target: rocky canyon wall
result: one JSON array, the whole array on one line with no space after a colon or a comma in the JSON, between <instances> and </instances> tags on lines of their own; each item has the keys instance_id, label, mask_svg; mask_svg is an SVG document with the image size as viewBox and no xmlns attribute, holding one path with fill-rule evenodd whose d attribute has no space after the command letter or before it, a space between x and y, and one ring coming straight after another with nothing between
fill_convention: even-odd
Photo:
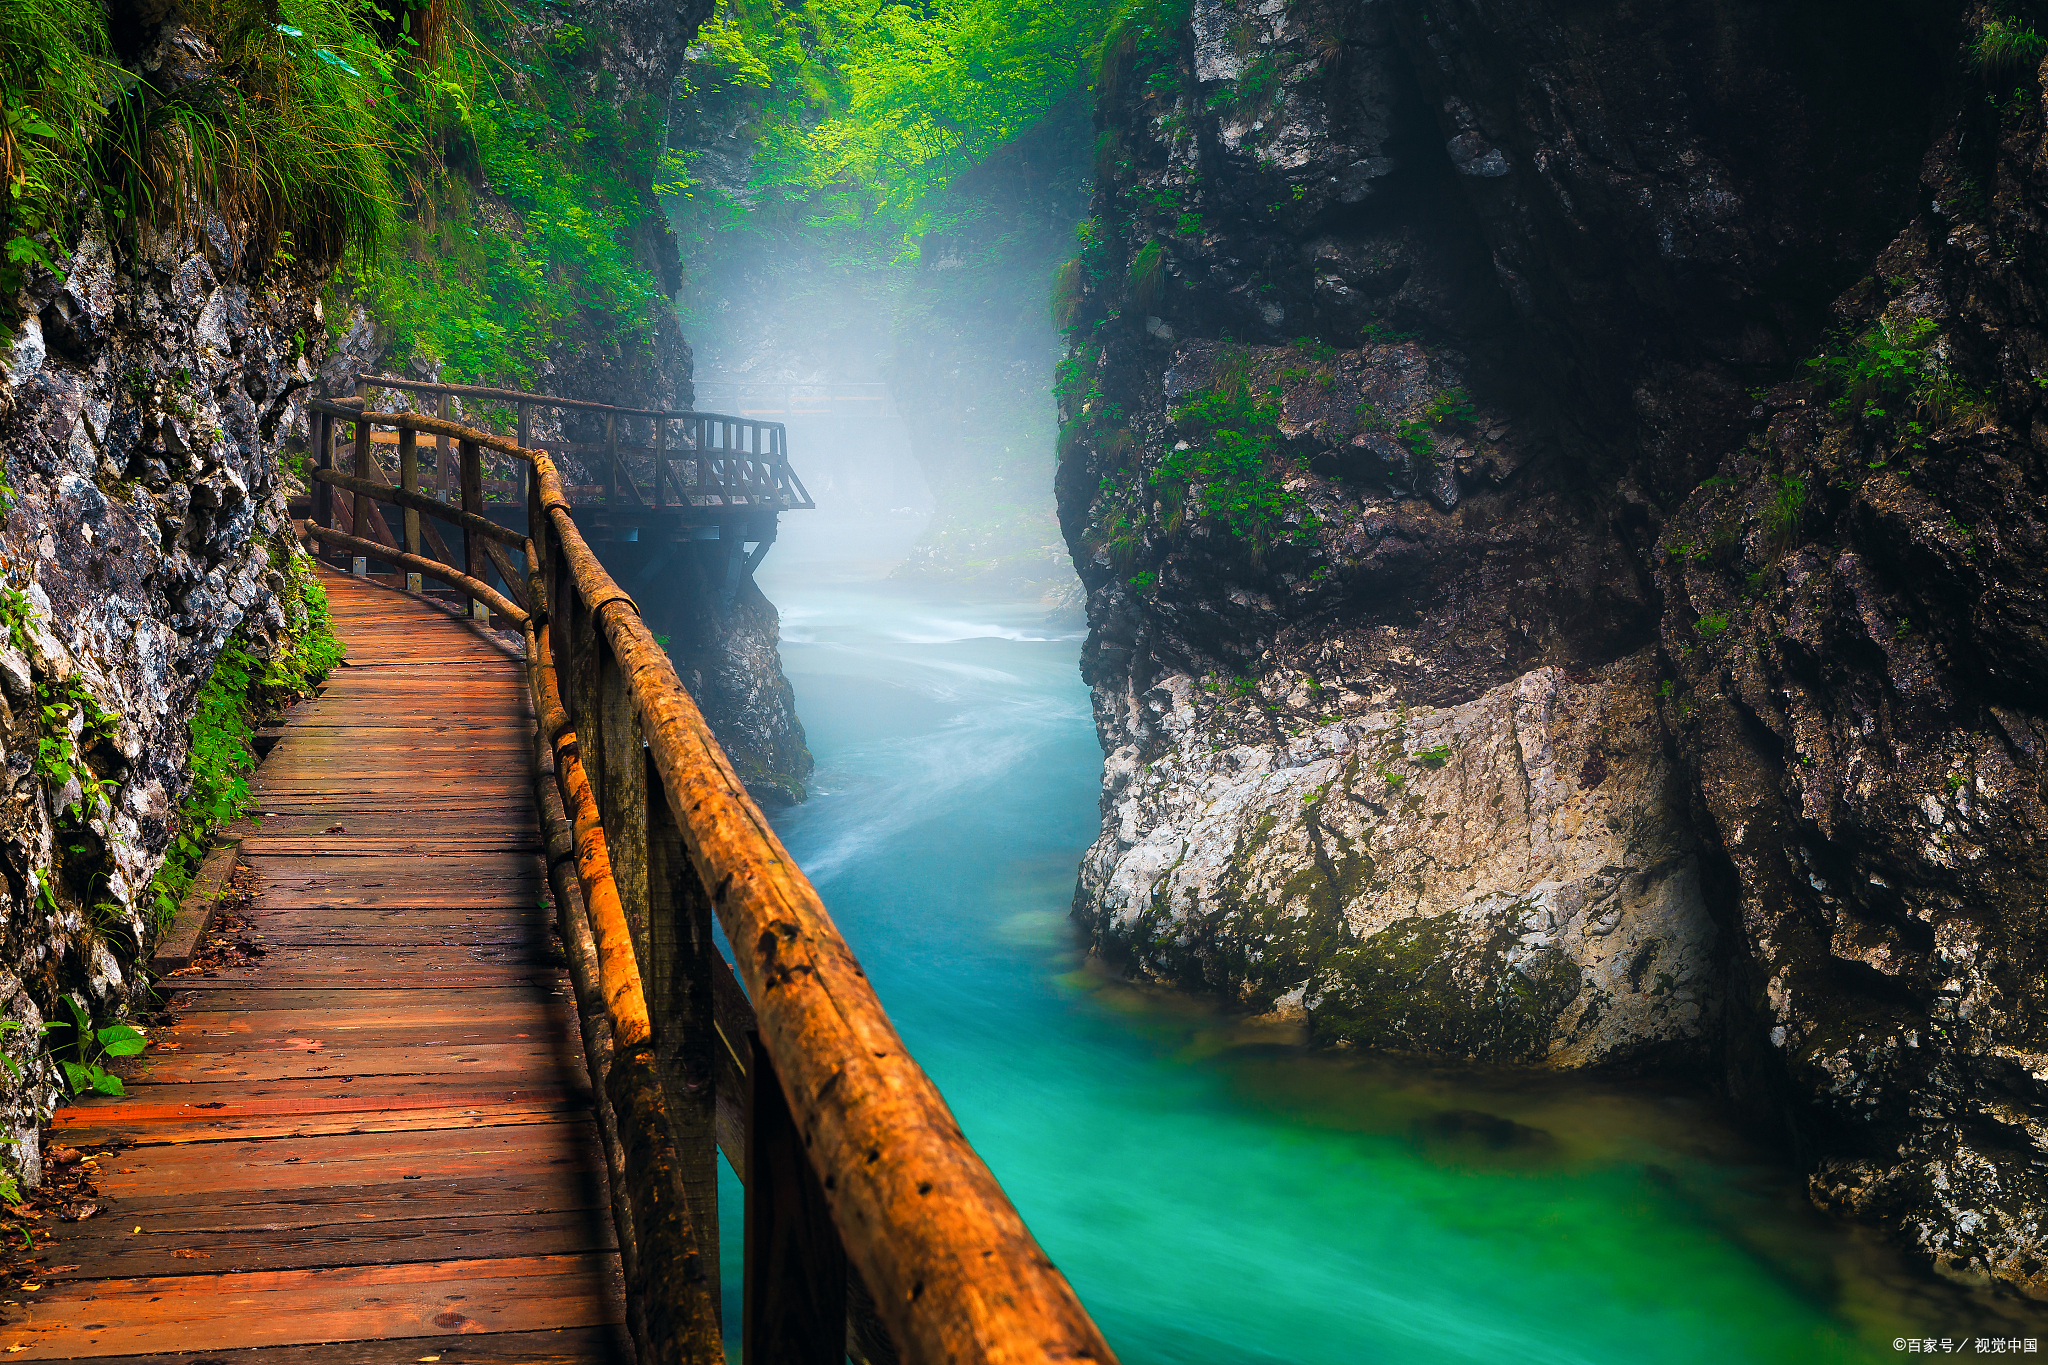
<instances>
[{"instance_id":1,"label":"rocky canyon wall","mask_svg":"<svg viewBox=\"0 0 2048 1365\"><path fill-rule=\"evenodd\" d=\"M0 1037L17 1069L0 1079L0 1114L10 1170L32 1183L39 1175L39 1122L62 1092L39 1033L43 1022L69 1020L58 1000L70 994L101 1019L125 1013L146 986L141 967L157 925L144 891L164 859L189 782L187 755L193 708L223 649L238 632L260 655L278 647L290 615L306 623L293 581L307 569L289 534L275 447L291 398L314 380L305 338L321 336L313 278L238 260L249 245L234 222L208 216L192 237L166 232L112 240L94 218L65 262L65 276L33 278L13 302L19 311L0 368L0 449L11 496L5 518L0 727L7 786L0 804L0 1011L17 1026Z\"/></svg>"},{"instance_id":2,"label":"rocky canyon wall","mask_svg":"<svg viewBox=\"0 0 2048 1365\"><path fill-rule=\"evenodd\" d=\"M1061 382L1060 517L1090 596L1085 669L1106 754L1103 832L1084 863L1075 909L1099 951L1135 971L1304 1018L1324 1041L1498 1062L1694 1069L1715 1077L1811 1171L1817 1201L1884 1226L1945 1274L2048 1297L2048 1056L2038 915L2044 892L2042 431L2044 107L2039 73L1983 39L2015 16L1976 6L1442 4L1198 3L1136 17L1112 44L1099 82L1097 186Z\"/></svg>"}]
</instances>

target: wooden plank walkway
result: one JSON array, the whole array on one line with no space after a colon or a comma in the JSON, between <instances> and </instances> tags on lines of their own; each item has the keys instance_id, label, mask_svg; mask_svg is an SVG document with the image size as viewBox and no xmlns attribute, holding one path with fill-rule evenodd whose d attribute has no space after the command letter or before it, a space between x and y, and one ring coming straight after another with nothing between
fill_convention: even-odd
<instances>
[{"instance_id":1,"label":"wooden plank walkway","mask_svg":"<svg viewBox=\"0 0 2048 1365\"><path fill-rule=\"evenodd\" d=\"M174 1020L125 1098L78 1102L57 1115L58 1139L70 1145L125 1144L99 1162L100 1217L57 1228L47 1275L0 1331L0 1359L119 1359L130 1365L400 1365L404 1362L601 1362L624 1357L621 1291L570 987L550 939L529 775L533 723L520 667L451 617L393 590L328 573L335 626L350 655L318 698L292 708L287 731L252 781L262 824L241 846L262 887L249 915L267 953L256 966L172 981Z\"/></svg>"}]
</instances>

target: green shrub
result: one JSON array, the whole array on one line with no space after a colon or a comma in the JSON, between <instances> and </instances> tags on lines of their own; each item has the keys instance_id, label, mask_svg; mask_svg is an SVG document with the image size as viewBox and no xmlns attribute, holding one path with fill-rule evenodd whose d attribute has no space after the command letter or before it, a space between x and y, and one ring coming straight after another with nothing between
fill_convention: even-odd
<instances>
[{"instance_id":1,"label":"green shrub","mask_svg":"<svg viewBox=\"0 0 2048 1365\"><path fill-rule=\"evenodd\" d=\"M357 0L195 0L180 13L214 48L220 61L201 80L162 90L111 63L104 10L69 0L11 0L0 12L0 91L7 113L0 158L9 182L4 214L11 285L26 264L54 265L39 236L64 237L75 206L96 198L116 227L147 221L194 231L194 213L212 207L251 225L254 241L240 268L258 275L274 260L307 253L324 262L349 254L365 262L388 240L394 221L393 159L417 144L416 132L393 96L402 53L388 52L373 29L379 11Z\"/></svg>"},{"instance_id":2,"label":"green shrub","mask_svg":"<svg viewBox=\"0 0 2048 1365\"><path fill-rule=\"evenodd\" d=\"M1197 489L1201 513L1220 521L1237 537L1250 540L1255 554L1274 540L1307 540L1314 524L1299 494L1287 489L1273 468L1279 461L1278 404L1255 401L1244 378L1248 360L1234 355L1218 365L1218 385L1169 414L1187 447L1170 451L1150 478L1156 487Z\"/></svg>"},{"instance_id":3,"label":"green shrub","mask_svg":"<svg viewBox=\"0 0 2048 1365\"><path fill-rule=\"evenodd\" d=\"M1134 257L1129 269L1128 280L1130 303L1142 315L1156 315L1165 295L1166 273L1163 248L1156 242L1148 242Z\"/></svg>"},{"instance_id":4,"label":"green shrub","mask_svg":"<svg viewBox=\"0 0 2048 1365\"><path fill-rule=\"evenodd\" d=\"M2023 21L1995 18L1984 22L1973 45L1972 54L1978 69L1988 77L2003 77L2036 70L2048 52L2048 40Z\"/></svg>"}]
</instances>

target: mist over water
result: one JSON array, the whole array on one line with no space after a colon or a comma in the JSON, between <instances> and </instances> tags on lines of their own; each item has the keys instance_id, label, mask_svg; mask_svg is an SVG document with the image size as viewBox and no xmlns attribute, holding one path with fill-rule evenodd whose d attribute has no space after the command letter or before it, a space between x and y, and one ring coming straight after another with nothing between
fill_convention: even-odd
<instances>
[{"instance_id":1,"label":"mist over water","mask_svg":"<svg viewBox=\"0 0 2048 1365\"><path fill-rule=\"evenodd\" d=\"M1050 1254L1074 1284L1126 1365L1354 1365L1358 1362L1862 1361L1893 1357L1894 1334L1949 1335L2008 1327L1989 1308L1910 1275L1867 1236L1832 1225L1808 1208L1796 1178L1728 1130L1708 1096L1669 1086L1474 1074L1309 1053L1290 1030L1236 1021L1181 998L1119 984L1085 963L1067 919L1078 858L1096 831L1100 757L1076 663L1080 640L1033 602L969 602L885 577L915 535L914 522L848 525L792 514L758 578L785 618L783 656L818 762L812 800L775 821L861 959L903 1035ZM736 1184L725 1216L727 1321L737 1337L740 1228Z\"/></svg>"}]
</instances>

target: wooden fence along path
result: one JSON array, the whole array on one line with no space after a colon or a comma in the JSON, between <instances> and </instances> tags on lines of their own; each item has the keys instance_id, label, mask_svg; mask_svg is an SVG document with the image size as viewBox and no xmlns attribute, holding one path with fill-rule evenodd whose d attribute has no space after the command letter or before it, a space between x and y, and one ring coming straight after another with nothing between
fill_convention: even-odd
<instances>
[{"instance_id":1,"label":"wooden fence along path","mask_svg":"<svg viewBox=\"0 0 2048 1365\"><path fill-rule=\"evenodd\" d=\"M246 915L266 954L251 968L167 980L176 1019L125 1098L82 1101L58 1114L56 1139L77 1147L130 1143L98 1161L101 1215L57 1230L43 1289L23 1295L29 1318L0 1332L18 1360L140 1355L184 1362L246 1347L356 1342L375 1346L265 1354L263 1362L537 1361L610 1359L625 1316L571 986L549 941L531 777L532 719L520 664L444 613L392 589L328 573L335 626L350 655L316 700L300 704L252 783L262 823L241 845L262 886Z\"/></svg>"},{"instance_id":2,"label":"wooden fence along path","mask_svg":"<svg viewBox=\"0 0 2048 1365\"><path fill-rule=\"evenodd\" d=\"M64 1234L65 1256L4 1348L21 1357L266 1365L633 1359L639 1365L715 1365L738 1337L744 1365L1114 1365L1114 1356L907 1050L815 891L766 823L628 595L597 562L548 451L437 415L377 411L316 400L315 518L304 529L326 555L440 581L521 635L514 654L409 592L334 578L335 617L352 659L294 719L256 784L264 826L241 845L264 885L252 913L267 952L250 977L193 978L179 1022L127 1099L79 1104L58 1116L64 1141L96 1148L109 1213ZM721 1150L745 1186L742 1321L720 1322L718 1161ZM524 461L527 535L484 517L482 451ZM420 437L454 440L461 464L461 510L417 491ZM400 434L399 486L378 484L369 452L380 426ZM719 473L727 446L693 434L694 482ZM422 516L445 522L462 558L423 539ZM333 469L337 436L354 444L356 477ZM555 399L495 393L525 415ZM376 504L403 524L403 548Z\"/></svg>"}]
</instances>

